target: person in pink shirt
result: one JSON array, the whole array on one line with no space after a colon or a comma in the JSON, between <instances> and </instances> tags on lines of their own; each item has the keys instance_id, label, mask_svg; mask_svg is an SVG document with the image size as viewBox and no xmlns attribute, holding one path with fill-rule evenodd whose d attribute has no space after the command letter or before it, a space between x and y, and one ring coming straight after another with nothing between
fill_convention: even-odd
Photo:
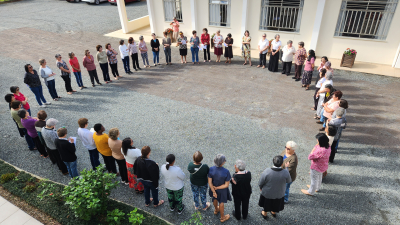
<instances>
[{"instance_id":1,"label":"person in pink shirt","mask_svg":"<svg viewBox=\"0 0 400 225\"><path fill-rule=\"evenodd\" d=\"M11 85L10 90L13 94L15 99L16 100L20 101L22 104L23 109L25 109L31 116L31 113L30 106L28 102L28 98L26 97L21 93L20 94L19 87L17 86L12 86Z\"/></svg>"},{"instance_id":2,"label":"person in pink shirt","mask_svg":"<svg viewBox=\"0 0 400 225\"><path fill-rule=\"evenodd\" d=\"M318 144L314 146L313 150L311 152L308 157L309 160L311 160L311 165L310 169L311 169L310 175L311 179L311 185L307 185L308 189L309 190L301 189L301 192L307 195L313 196L316 192L320 191L323 174L328 169L329 159L331 151L331 147L329 144L329 138L323 133L316 136L318 140Z\"/></svg>"},{"instance_id":3,"label":"person in pink shirt","mask_svg":"<svg viewBox=\"0 0 400 225\"><path fill-rule=\"evenodd\" d=\"M308 57L305 63L305 65L302 77L302 87L303 87L307 88L304 90L309 90L309 86L310 86L313 73L315 65L315 60L316 58L314 50L309 50L308 53Z\"/></svg>"},{"instance_id":4,"label":"person in pink shirt","mask_svg":"<svg viewBox=\"0 0 400 225\"><path fill-rule=\"evenodd\" d=\"M339 108L340 99L342 98L343 93L339 90L336 91L332 93L332 98L327 102L322 105L324 108L321 113L321 118L319 122L316 123L321 124L323 124L323 127L319 130L321 131L325 130L326 124L328 119L331 119L332 115L335 110Z\"/></svg>"},{"instance_id":5,"label":"person in pink shirt","mask_svg":"<svg viewBox=\"0 0 400 225\"><path fill-rule=\"evenodd\" d=\"M87 88L83 85L81 71L79 62L77 58L73 52L69 52L71 53L68 53L70 60L69 58L69 62L72 68L72 70L74 74L78 85L80 89Z\"/></svg>"},{"instance_id":6,"label":"person in pink shirt","mask_svg":"<svg viewBox=\"0 0 400 225\"><path fill-rule=\"evenodd\" d=\"M94 81L95 79L98 85L102 85L99 81L97 73L95 64L94 63L94 57L91 55L89 50L85 50L85 56L83 59L83 66L87 69L91 80L92 86L93 87L95 87Z\"/></svg>"},{"instance_id":7,"label":"person in pink shirt","mask_svg":"<svg viewBox=\"0 0 400 225\"><path fill-rule=\"evenodd\" d=\"M177 40L179 33L179 22L175 16L173 19L173 22L170 23L171 27L172 25L173 31L173 41L177 42Z\"/></svg>"}]
</instances>

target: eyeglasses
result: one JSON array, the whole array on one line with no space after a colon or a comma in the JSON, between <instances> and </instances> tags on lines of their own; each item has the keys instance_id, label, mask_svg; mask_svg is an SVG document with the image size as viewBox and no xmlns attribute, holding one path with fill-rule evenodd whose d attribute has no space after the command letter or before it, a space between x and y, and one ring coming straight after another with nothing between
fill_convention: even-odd
<instances>
[{"instance_id":1,"label":"eyeglasses","mask_svg":"<svg viewBox=\"0 0 400 225\"><path fill-rule=\"evenodd\" d=\"M287 150L291 150L292 149L285 146L286 151Z\"/></svg>"},{"instance_id":2,"label":"eyeglasses","mask_svg":"<svg viewBox=\"0 0 400 225\"><path fill-rule=\"evenodd\" d=\"M263 36L261 37L265 37L267 36Z\"/></svg>"},{"instance_id":3,"label":"eyeglasses","mask_svg":"<svg viewBox=\"0 0 400 225\"><path fill-rule=\"evenodd\" d=\"M31 69L34 67L30 66L27 68Z\"/></svg>"}]
</instances>

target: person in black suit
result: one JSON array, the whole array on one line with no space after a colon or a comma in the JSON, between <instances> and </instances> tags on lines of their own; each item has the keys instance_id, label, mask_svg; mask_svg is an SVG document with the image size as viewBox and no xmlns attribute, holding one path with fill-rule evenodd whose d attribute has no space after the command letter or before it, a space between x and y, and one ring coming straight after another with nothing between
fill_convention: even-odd
<instances>
[{"instance_id":1,"label":"person in black suit","mask_svg":"<svg viewBox=\"0 0 400 225\"><path fill-rule=\"evenodd\" d=\"M62 160L66 166L71 177L72 178L80 176L77 170L77 157L75 153L76 151L74 140L75 139L71 138L67 139L67 129L65 128L60 128L57 130L57 134L59 138L55 140L55 145L58 150Z\"/></svg>"}]
</instances>

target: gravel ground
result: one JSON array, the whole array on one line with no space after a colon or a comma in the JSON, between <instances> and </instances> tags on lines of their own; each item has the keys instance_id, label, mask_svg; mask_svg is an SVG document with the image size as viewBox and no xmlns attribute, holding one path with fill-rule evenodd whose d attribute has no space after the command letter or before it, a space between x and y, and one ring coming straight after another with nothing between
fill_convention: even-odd
<instances>
[{"instance_id":1,"label":"gravel ground","mask_svg":"<svg viewBox=\"0 0 400 225\"><path fill-rule=\"evenodd\" d=\"M286 141L293 140L300 144L297 153L299 157L298 177L291 187L290 202L276 219L268 219L273 224L400 224L399 163L399 117L396 113L400 100L399 79L372 75L335 71L335 85L343 91L350 104L348 116L349 126L344 133L334 165L330 165L328 177L324 179L322 189L315 198L306 196L299 191L309 183L309 162L306 157L316 143L314 136L318 127L311 118L310 104L311 92L304 92L299 85L284 76L270 73L260 69L244 69L239 58L235 57L232 65L207 66L203 65L197 66L174 64L167 72L166 66L153 67L102 87L90 88L78 92L72 96L66 96L62 81L58 78L55 86L64 98L45 109L48 115L59 120L58 127L66 125L70 136L77 136L77 120L81 117L89 118L90 125L101 122L107 130L113 127L119 127L122 137L131 137L139 148L147 144L153 149L152 158L161 165L165 162L166 155L172 153L176 155L178 164L189 177L185 169L195 151L200 150L205 157L204 162L211 166L213 158L218 152L227 155L226 167L232 172L235 159L242 159L248 163L247 169L253 173L251 205L249 218L241 223L232 218L228 224L260 224L264 222L260 215L260 209L257 205L259 194L257 183L260 173L272 164L272 158L283 150ZM0 30L0 37L18 38L6 33L8 29L30 26L30 31L40 30L35 35L44 35L40 41L33 40L32 50L23 55L13 54L12 50L16 46L15 40L4 39L8 43L0 55L0 93L3 97L12 85L20 85L21 92L29 97L33 113L39 110L31 92L23 83L23 64L36 62L38 57L53 58L55 49L59 52L69 52L67 48L49 40L56 38L64 44L82 52L85 46L97 42L118 41L94 35L106 33L120 28L116 7L104 3L99 6L40 0L42 1L22 1L22 6L12 3L0 8L0 14L3 21ZM0 118L3 126L0 130L0 158L12 164L43 177L66 184L70 178L61 175L48 159L41 159L37 152L28 151L24 139L19 137L6 105L1 103ZM185 183L184 204L188 207L182 215L170 212L167 206L155 209L144 207L143 196L137 196L123 184L112 193L113 198L143 208L175 224L188 220L194 211L188 178ZM86 8L113 11L112 21L103 21L105 12L90 12L91 21L81 26L71 26L81 20L84 11L71 18L71 23L67 24L62 16L47 20L45 26L40 26L34 18L44 18L38 8L36 2L42 2L56 7L62 7L66 12ZM90 168L88 153L78 140L78 169ZM210 211L203 213L203 224L219 224L219 219ZM29 40L21 30L14 31L23 43ZM160 187L161 200L167 198L162 181ZM233 202L226 205L226 212L232 214ZM178 52L173 48L173 62L178 62ZM13 16L23 15L24 7L30 7L29 16ZM109 26L93 26L94 21L101 21ZM137 9L135 2L131 8L145 13L145 8ZM86 85L90 83L85 71L83 78ZM51 99L45 86L43 91L46 98ZM72 29L74 34L65 34ZM146 7L142 1L138 6ZM160 54L162 63L164 54ZM123 71L120 63L119 72ZM78 88L73 80L73 87Z\"/></svg>"}]
</instances>

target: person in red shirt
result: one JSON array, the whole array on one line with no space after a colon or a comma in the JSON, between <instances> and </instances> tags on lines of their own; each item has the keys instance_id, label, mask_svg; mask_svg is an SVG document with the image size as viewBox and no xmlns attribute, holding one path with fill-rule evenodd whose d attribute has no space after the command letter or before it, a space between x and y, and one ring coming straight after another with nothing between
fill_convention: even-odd
<instances>
[{"instance_id":1,"label":"person in red shirt","mask_svg":"<svg viewBox=\"0 0 400 225\"><path fill-rule=\"evenodd\" d=\"M203 30L203 34L201 36L201 43L205 46L207 47L203 50L204 54L204 62L208 61L211 62L210 55L210 34L209 36L207 28L204 28ZM208 58L207 57L208 55Z\"/></svg>"},{"instance_id":2,"label":"person in red shirt","mask_svg":"<svg viewBox=\"0 0 400 225\"><path fill-rule=\"evenodd\" d=\"M69 52L71 53L68 53L70 60L69 58L69 62L72 68L72 70L74 74L78 85L80 89L87 88L83 85L81 71L79 62L77 58L73 52Z\"/></svg>"},{"instance_id":3,"label":"person in red shirt","mask_svg":"<svg viewBox=\"0 0 400 225\"><path fill-rule=\"evenodd\" d=\"M20 101L22 104L23 109L25 109L31 116L31 113L30 106L28 102L28 98L26 97L21 93L20 94L19 87L17 86L12 86L11 85L10 90L13 94L15 99L16 100Z\"/></svg>"}]
</instances>

